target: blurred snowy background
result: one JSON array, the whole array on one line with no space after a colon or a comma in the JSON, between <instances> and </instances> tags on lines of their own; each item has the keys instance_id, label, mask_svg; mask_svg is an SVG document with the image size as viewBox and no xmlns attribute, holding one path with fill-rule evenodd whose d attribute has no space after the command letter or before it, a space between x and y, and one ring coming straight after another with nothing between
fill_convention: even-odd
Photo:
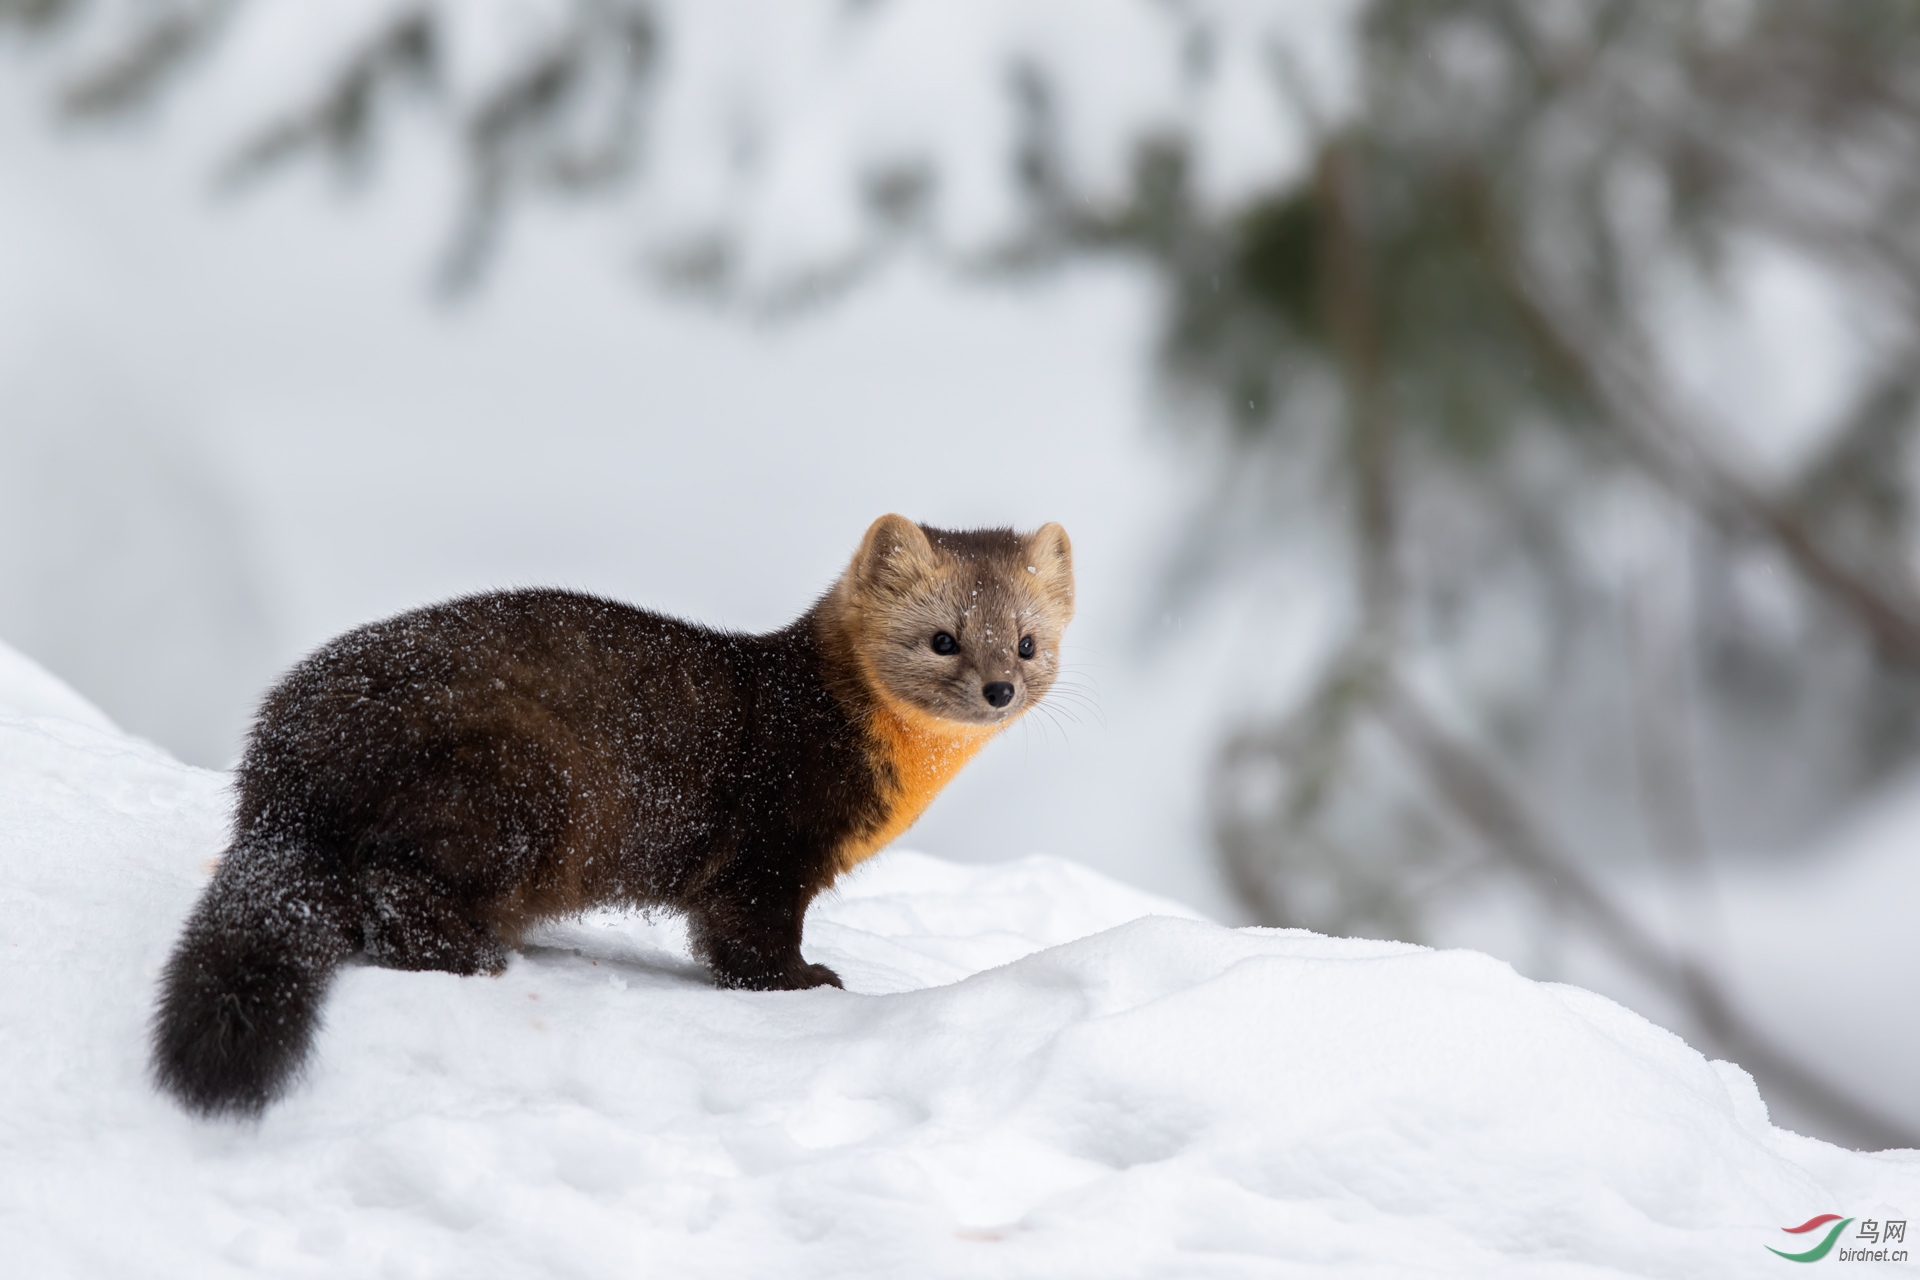
<instances>
[{"instance_id":1,"label":"blurred snowy background","mask_svg":"<svg viewBox=\"0 0 1920 1280\"><path fill-rule=\"evenodd\" d=\"M0 0L0 632L129 727L200 765L232 760L253 701L278 670L334 632L421 602L491 586L559 582L741 629L779 626L832 580L869 520L891 509L940 525L1065 523L1075 540L1082 612L1070 636L1073 689L971 767L913 832L911 845L961 861L1055 852L1227 919L1481 948L1536 976L1596 987L1754 1073L1781 1123L1858 1146L1915 1142L1920 982L1920 592L1915 589L1920 283L1920 15L1902 3L1150 2L408 0Z\"/></svg>"}]
</instances>

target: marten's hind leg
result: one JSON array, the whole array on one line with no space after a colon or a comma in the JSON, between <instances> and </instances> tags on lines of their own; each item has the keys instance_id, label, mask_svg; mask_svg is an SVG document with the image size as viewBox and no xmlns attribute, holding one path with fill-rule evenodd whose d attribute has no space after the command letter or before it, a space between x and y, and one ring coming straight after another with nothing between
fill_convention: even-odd
<instances>
[{"instance_id":1,"label":"marten's hind leg","mask_svg":"<svg viewBox=\"0 0 1920 1280\"><path fill-rule=\"evenodd\" d=\"M463 975L503 973L507 965L508 950L490 926L474 919L446 889L424 874L374 868L362 876L366 894L361 934L366 955L380 965L403 970L439 970Z\"/></svg>"}]
</instances>

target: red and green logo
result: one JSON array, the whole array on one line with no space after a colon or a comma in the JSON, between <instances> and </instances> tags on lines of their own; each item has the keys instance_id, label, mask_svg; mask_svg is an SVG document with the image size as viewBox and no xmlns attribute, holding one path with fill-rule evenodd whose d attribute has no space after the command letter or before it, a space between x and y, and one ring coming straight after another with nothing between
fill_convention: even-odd
<instances>
[{"instance_id":1,"label":"red and green logo","mask_svg":"<svg viewBox=\"0 0 1920 1280\"><path fill-rule=\"evenodd\" d=\"M1836 1214L1828 1213L1815 1216L1799 1226L1783 1228L1786 1233L1798 1235L1813 1232L1829 1223L1834 1224L1819 1242L1803 1252L1788 1252L1768 1246L1770 1252L1790 1261L1808 1263L1819 1261L1829 1255L1842 1231L1855 1219L1843 1218Z\"/></svg>"}]
</instances>

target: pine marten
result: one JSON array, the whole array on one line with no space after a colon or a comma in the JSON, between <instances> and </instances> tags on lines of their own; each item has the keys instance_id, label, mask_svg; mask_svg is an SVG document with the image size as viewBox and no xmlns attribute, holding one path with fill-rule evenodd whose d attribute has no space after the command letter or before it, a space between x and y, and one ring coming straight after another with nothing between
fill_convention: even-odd
<instances>
[{"instance_id":1,"label":"pine marten","mask_svg":"<svg viewBox=\"0 0 1920 1280\"><path fill-rule=\"evenodd\" d=\"M814 895L900 834L986 741L1046 695L1059 670L1058 646L1075 604L1070 545L1064 529L942 531L890 514L872 524L841 579L793 624L764 636L717 631L590 595L543 588L480 594L416 610L342 635L301 662L265 697L238 770L233 838L164 969L151 1038L155 1080L193 1112L257 1114L285 1089L305 1059L334 970L354 952L392 968L498 974L530 925L601 906L664 907L685 913L693 946L722 986L766 991L841 984L834 971L802 957L803 914Z\"/></svg>"}]
</instances>

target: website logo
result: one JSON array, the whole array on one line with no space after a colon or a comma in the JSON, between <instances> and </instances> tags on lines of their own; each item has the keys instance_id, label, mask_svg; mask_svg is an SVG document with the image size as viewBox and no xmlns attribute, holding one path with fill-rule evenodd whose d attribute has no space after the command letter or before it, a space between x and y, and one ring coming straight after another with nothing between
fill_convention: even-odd
<instances>
[{"instance_id":1,"label":"website logo","mask_svg":"<svg viewBox=\"0 0 1920 1280\"><path fill-rule=\"evenodd\" d=\"M1868 1217L1860 1221L1851 1246L1842 1246L1835 1259L1839 1261L1908 1261L1908 1250L1885 1247L1905 1243L1907 1220L1890 1220L1883 1223ZM1812 1237L1810 1233L1823 1232L1813 1244L1798 1252L1767 1246L1769 1250L1784 1259L1799 1263L1813 1263L1829 1257L1848 1225L1855 1223L1856 1218L1827 1213L1818 1215L1797 1226L1782 1228L1786 1234Z\"/></svg>"}]
</instances>

